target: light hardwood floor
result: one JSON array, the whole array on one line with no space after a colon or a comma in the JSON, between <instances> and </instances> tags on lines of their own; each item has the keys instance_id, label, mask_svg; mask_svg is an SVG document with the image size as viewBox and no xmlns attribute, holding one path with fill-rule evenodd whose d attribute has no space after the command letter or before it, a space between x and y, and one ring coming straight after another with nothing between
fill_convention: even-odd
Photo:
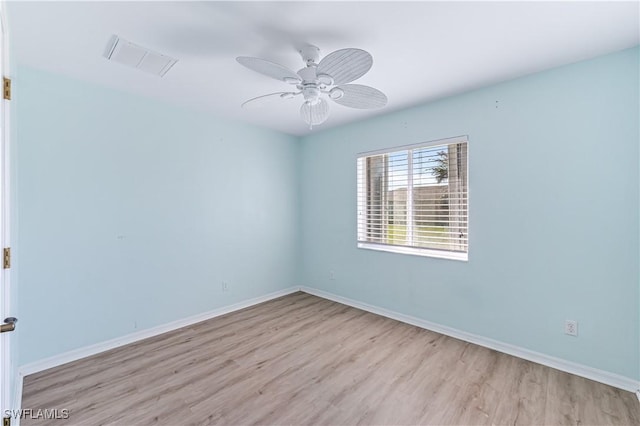
<instances>
[{"instance_id":1,"label":"light hardwood floor","mask_svg":"<svg viewBox=\"0 0 640 426\"><path fill-rule=\"evenodd\" d=\"M353 424L433 424L482 425L496 424L549 425L640 425L640 404L634 394L455 339L303 293L295 294L25 377L22 408L70 409L69 420L43 421L26 418L21 424L90 425L185 424L313 424L330 425Z\"/></svg>"}]
</instances>

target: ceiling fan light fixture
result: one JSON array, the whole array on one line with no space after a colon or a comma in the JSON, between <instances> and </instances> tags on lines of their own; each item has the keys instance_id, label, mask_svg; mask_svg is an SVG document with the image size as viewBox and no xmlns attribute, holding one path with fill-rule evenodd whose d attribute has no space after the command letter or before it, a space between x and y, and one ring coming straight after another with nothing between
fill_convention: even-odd
<instances>
[{"instance_id":1,"label":"ceiling fan light fixture","mask_svg":"<svg viewBox=\"0 0 640 426\"><path fill-rule=\"evenodd\" d=\"M319 99L314 103L307 101L303 103L300 110L300 114L304 121L311 126L320 124L327 120L329 113L329 106L327 102L323 99Z\"/></svg>"},{"instance_id":2,"label":"ceiling fan light fixture","mask_svg":"<svg viewBox=\"0 0 640 426\"><path fill-rule=\"evenodd\" d=\"M320 94L320 90L317 87L313 86L303 87L302 92L303 96L306 101L314 102L318 99Z\"/></svg>"}]
</instances>

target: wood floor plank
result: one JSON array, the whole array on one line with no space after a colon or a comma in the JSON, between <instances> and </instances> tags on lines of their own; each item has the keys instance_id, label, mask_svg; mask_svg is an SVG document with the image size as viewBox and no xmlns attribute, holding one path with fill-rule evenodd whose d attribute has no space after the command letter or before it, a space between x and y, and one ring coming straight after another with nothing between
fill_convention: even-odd
<instances>
[{"instance_id":1,"label":"wood floor plank","mask_svg":"<svg viewBox=\"0 0 640 426\"><path fill-rule=\"evenodd\" d=\"M510 365L510 380L501 377L503 388L499 396L499 402L494 417L504 419L507 424L536 424L545 416L548 379L550 369L539 364L501 354L502 364Z\"/></svg>"},{"instance_id":2,"label":"wood floor plank","mask_svg":"<svg viewBox=\"0 0 640 426\"><path fill-rule=\"evenodd\" d=\"M397 425L431 424L446 425L535 425L588 424L640 425L640 406L634 394L432 332L303 293L287 296L28 376L24 380L23 408L69 409L70 416L68 420L23 419L22 425L208 425L212 424Z\"/></svg>"}]
</instances>

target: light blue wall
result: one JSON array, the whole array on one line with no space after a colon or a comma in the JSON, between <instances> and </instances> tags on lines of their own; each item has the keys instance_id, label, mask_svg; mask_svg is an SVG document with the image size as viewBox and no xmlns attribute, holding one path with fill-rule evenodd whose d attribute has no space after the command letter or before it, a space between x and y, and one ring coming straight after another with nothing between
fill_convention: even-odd
<instances>
[{"instance_id":1,"label":"light blue wall","mask_svg":"<svg viewBox=\"0 0 640 426\"><path fill-rule=\"evenodd\" d=\"M295 285L299 208L297 172L298 144L296 138L223 120L21 66L14 81L17 139L14 165L16 172L17 216L16 220L20 324L19 364L23 364ZM222 292L221 280L229 280L230 291Z\"/></svg>"},{"instance_id":2,"label":"light blue wall","mask_svg":"<svg viewBox=\"0 0 640 426\"><path fill-rule=\"evenodd\" d=\"M13 167L14 171L14 276L19 292L20 365L297 284L302 284L632 378L640 379L639 204L639 96L638 49L632 49L306 137L301 140L200 114L29 68L19 67L15 79ZM470 259L468 263L362 250L355 246L355 159L358 152L465 134L470 136ZM561 332L564 319L578 319L581 336L572 339ZM57 327L62 317L71 319L73 327L62 335ZM223 278L232 284L229 292L220 291ZM336 280L329 280L329 270L335 271Z\"/></svg>"},{"instance_id":3,"label":"light blue wall","mask_svg":"<svg viewBox=\"0 0 640 426\"><path fill-rule=\"evenodd\" d=\"M305 137L302 142L302 222L303 284L455 328L636 379L640 378L639 334L639 93L638 48L511 81L407 110ZM469 135L470 246L469 263L356 249L356 153L460 135ZM579 321L579 338L563 335L563 323L567 318ZM329 280L329 270L335 271L336 280Z\"/></svg>"}]
</instances>

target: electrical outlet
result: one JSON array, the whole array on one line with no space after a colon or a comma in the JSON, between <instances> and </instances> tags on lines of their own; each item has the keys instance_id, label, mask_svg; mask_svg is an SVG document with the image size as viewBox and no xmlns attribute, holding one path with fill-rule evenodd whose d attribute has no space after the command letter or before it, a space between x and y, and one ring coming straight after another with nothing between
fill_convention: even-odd
<instances>
[{"instance_id":1,"label":"electrical outlet","mask_svg":"<svg viewBox=\"0 0 640 426\"><path fill-rule=\"evenodd\" d=\"M566 320L565 322L565 326L564 328L565 334L573 336L578 336L578 325L577 321L573 320Z\"/></svg>"},{"instance_id":2,"label":"electrical outlet","mask_svg":"<svg viewBox=\"0 0 640 426\"><path fill-rule=\"evenodd\" d=\"M222 291L226 292L227 291L229 290L229 285L228 281L222 281Z\"/></svg>"},{"instance_id":3,"label":"electrical outlet","mask_svg":"<svg viewBox=\"0 0 640 426\"><path fill-rule=\"evenodd\" d=\"M335 273L332 269L329 273L329 279L331 280L335 280Z\"/></svg>"}]
</instances>

